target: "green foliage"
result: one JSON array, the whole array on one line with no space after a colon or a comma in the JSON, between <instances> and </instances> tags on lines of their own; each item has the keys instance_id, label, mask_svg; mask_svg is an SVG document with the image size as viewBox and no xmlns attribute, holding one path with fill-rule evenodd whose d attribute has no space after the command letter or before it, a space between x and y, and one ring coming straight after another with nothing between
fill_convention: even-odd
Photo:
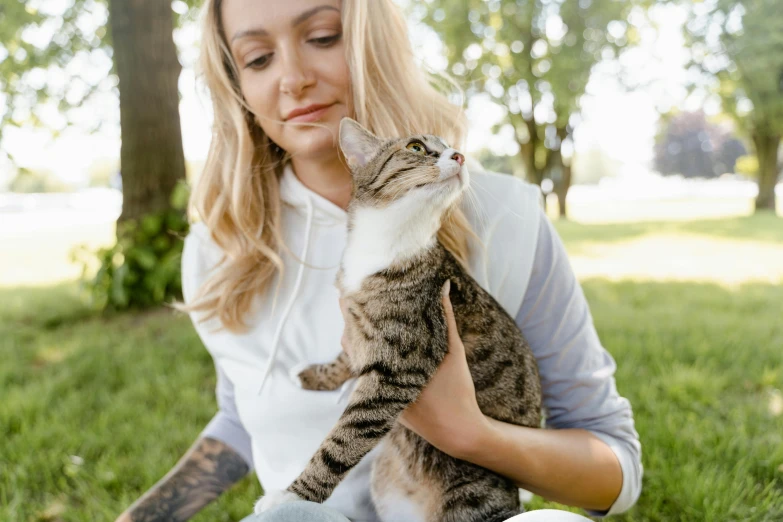
<instances>
[{"instance_id":1,"label":"green foliage","mask_svg":"<svg viewBox=\"0 0 783 522\"><path fill-rule=\"evenodd\" d=\"M563 142L572 139L572 132L577 120L580 100L584 93L594 65L604 58L614 58L618 51L634 41L633 28L626 20L632 8L640 2L630 0L549 2L540 0L521 1L505 0L456 2L447 0L434 0L417 9L424 11L423 19L439 34L445 45L451 73L466 84L468 95L486 91L497 103L507 108L507 119L515 129L528 177L534 182L555 175L557 155Z\"/></svg>"},{"instance_id":2,"label":"green foliage","mask_svg":"<svg viewBox=\"0 0 783 522\"><path fill-rule=\"evenodd\" d=\"M717 0L697 4L687 3L689 18L685 27L686 42L691 52L691 68L706 73L696 84L707 84L722 100L724 110L733 116L749 134L760 131L780 135L783 131L783 15L779 0Z\"/></svg>"},{"instance_id":3,"label":"green foliage","mask_svg":"<svg viewBox=\"0 0 783 522\"><path fill-rule=\"evenodd\" d=\"M72 187L62 181L51 172L47 171L24 169L19 169L16 176L11 181L9 185L9 191L19 193L47 193L68 192L72 190Z\"/></svg>"},{"instance_id":4,"label":"green foliage","mask_svg":"<svg viewBox=\"0 0 783 522\"><path fill-rule=\"evenodd\" d=\"M687 2L689 17L685 26L686 41L691 51L691 72L702 72L701 76L691 73L695 86L706 87L721 99L724 110L735 119L753 143L758 161L758 177L759 192L756 201L756 211L775 209L775 187L780 171L777 154L783 135L783 11L778 0L716 0L692 5Z\"/></svg>"},{"instance_id":5,"label":"green foliage","mask_svg":"<svg viewBox=\"0 0 783 522\"><path fill-rule=\"evenodd\" d=\"M485 170L498 173L507 174L515 174L519 169L519 162L517 157L506 155L501 155L495 154L490 150L485 148L475 152L475 158Z\"/></svg>"},{"instance_id":6,"label":"green foliage","mask_svg":"<svg viewBox=\"0 0 783 522\"><path fill-rule=\"evenodd\" d=\"M71 122L70 109L81 106L98 92L112 92L117 96L117 82L112 63L111 36L108 25L108 0L73 0L65 3L64 10L56 11L64 3L32 0L4 0L0 9L0 145L2 141L2 131L7 125L19 126L27 124L47 127L56 133ZM171 3L176 12L178 26L195 20L199 0L177 0ZM44 116L46 101L55 103L64 121L53 122ZM85 61L95 70L106 68L106 74L83 74Z\"/></svg>"},{"instance_id":7,"label":"green foliage","mask_svg":"<svg viewBox=\"0 0 783 522\"><path fill-rule=\"evenodd\" d=\"M737 160L736 167L736 172L752 178L758 177L759 163L758 158L754 155L744 155Z\"/></svg>"},{"instance_id":8,"label":"green foliage","mask_svg":"<svg viewBox=\"0 0 783 522\"><path fill-rule=\"evenodd\" d=\"M74 0L64 11L55 13L47 11L54 4L43 2L32 2L24 0L5 0L0 14L0 90L4 95L8 109L0 113L0 130L7 125L44 124L42 106L43 102L54 101L66 117L68 108L79 106L98 90L111 88L104 77L92 84L78 67L68 67L72 63L93 58L92 52L107 49L106 10L102 2L94 0Z\"/></svg>"},{"instance_id":9,"label":"green foliage","mask_svg":"<svg viewBox=\"0 0 783 522\"><path fill-rule=\"evenodd\" d=\"M131 308L145 308L181 298L181 256L184 238L190 227L185 213L188 197L188 185L183 180L175 189L171 198L171 208L159 214L149 214L138 220L124 220L117 224L117 241L112 247L99 249L94 255L84 248L77 249L73 255L83 263L84 285L90 296L93 307L99 310L119 310ZM90 278L86 277L95 261L97 255L99 266L96 274Z\"/></svg>"}]
</instances>

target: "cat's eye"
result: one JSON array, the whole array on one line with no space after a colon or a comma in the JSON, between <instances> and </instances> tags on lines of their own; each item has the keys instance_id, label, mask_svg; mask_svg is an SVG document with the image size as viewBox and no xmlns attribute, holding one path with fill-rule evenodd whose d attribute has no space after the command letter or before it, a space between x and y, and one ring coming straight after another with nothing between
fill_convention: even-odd
<instances>
[{"instance_id":1,"label":"cat's eye","mask_svg":"<svg viewBox=\"0 0 783 522\"><path fill-rule=\"evenodd\" d=\"M415 141L410 143L406 146L406 149L418 154L426 155L427 151L426 147L420 142Z\"/></svg>"}]
</instances>

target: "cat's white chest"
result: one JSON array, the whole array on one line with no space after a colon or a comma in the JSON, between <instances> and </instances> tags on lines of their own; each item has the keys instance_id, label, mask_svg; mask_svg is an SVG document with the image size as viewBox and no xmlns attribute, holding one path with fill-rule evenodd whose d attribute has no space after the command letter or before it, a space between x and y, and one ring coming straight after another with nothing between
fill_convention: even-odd
<instances>
[{"instance_id":1,"label":"cat's white chest","mask_svg":"<svg viewBox=\"0 0 783 522\"><path fill-rule=\"evenodd\" d=\"M435 240L434 234L439 225L439 215L419 212L414 220L411 214L418 205L404 200L397 202L383 209L366 208L357 210L354 220L354 227L349 236L342 263L343 271L342 283L344 291L349 293L359 290L364 279L387 268L395 262L409 257L431 246Z\"/></svg>"}]
</instances>

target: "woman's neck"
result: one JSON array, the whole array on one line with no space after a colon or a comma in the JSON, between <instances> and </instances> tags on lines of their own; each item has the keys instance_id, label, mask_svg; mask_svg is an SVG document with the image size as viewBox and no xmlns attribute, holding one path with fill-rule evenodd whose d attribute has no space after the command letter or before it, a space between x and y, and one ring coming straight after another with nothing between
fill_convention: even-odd
<instances>
[{"instance_id":1,"label":"woman's neck","mask_svg":"<svg viewBox=\"0 0 783 522\"><path fill-rule=\"evenodd\" d=\"M292 158L292 164L295 174L306 187L343 209L347 209L351 196L352 181L350 172L344 161L338 155L331 159L317 158Z\"/></svg>"}]
</instances>

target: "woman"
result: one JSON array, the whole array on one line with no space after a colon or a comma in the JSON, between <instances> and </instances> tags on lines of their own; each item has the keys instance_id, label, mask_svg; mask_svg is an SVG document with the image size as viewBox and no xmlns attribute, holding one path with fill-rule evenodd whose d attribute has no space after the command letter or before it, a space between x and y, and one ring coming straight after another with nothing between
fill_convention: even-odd
<instances>
[{"instance_id":1,"label":"woman","mask_svg":"<svg viewBox=\"0 0 783 522\"><path fill-rule=\"evenodd\" d=\"M214 101L214 133L208 160L192 199L203 221L194 225L183 254L183 287L188 311L217 368L219 412L175 468L121 516L121 520L186 520L254 468L266 490L284 488L297 476L346 405L339 392L301 391L292 377L305 365L334 359L341 348L342 318L333 281L344 245L351 182L335 140L340 119L350 115L379 136L397 136L421 131L439 135L454 144L463 143L463 114L434 89L415 66L403 18L391 0L205 0L202 68ZM540 208L538 190L510 176L473 173L474 205L453 213L438 235L443 244L470 266L474 276L516 319L540 366L548 430L527 429L485 418L478 409L461 342L452 321L449 333L449 355L417 403L407 409L400 421L443 451L508 476L530 492L601 515L622 512L633 505L641 489L640 447L628 401L618 395L613 378L614 362L598 341L585 299L569 265L562 244ZM256 520L376 520L367 486L370 455L346 477L324 506L293 504Z\"/></svg>"}]
</instances>

